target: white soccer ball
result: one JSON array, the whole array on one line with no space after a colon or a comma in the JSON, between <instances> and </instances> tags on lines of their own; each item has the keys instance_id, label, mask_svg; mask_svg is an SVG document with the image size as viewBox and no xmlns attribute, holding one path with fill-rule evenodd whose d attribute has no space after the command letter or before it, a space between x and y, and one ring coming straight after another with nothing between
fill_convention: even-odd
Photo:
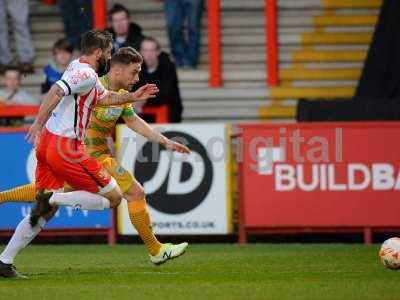
<instances>
[{"instance_id":1,"label":"white soccer ball","mask_svg":"<svg viewBox=\"0 0 400 300\"><path fill-rule=\"evenodd\" d=\"M395 269L400 269L400 238L396 237L394 237L385 241L382 245L379 252L379 255L384 266L390 269L397 270Z\"/></svg>"}]
</instances>

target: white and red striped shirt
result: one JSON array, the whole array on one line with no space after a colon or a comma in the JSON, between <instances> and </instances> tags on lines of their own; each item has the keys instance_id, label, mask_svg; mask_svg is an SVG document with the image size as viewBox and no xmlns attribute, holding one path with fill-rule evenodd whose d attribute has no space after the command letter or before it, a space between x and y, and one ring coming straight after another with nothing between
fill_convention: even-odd
<instances>
[{"instance_id":1,"label":"white and red striped shirt","mask_svg":"<svg viewBox=\"0 0 400 300\"><path fill-rule=\"evenodd\" d=\"M46 128L52 133L60 136L77 139L81 141L85 138L86 130L88 126L91 114L98 100L102 99L107 93L93 68L87 63L79 59L71 62L67 69L60 80L55 83L63 89L65 94L57 106L52 113L46 124Z\"/></svg>"}]
</instances>

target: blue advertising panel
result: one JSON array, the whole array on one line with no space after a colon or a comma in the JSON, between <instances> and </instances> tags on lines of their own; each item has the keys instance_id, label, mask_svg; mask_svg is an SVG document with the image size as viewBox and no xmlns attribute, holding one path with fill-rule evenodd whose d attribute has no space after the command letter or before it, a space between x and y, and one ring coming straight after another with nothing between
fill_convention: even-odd
<instances>
[{"instance_id":1,"label":"blue advertising panel","mask_svg":"<svg viewBox=\"0 0 400 300\"><path fill-rule=\"evenodd\" d=\"M12 132L8 133L0 132L0 189L1 191L34 181L34 174L36 163L33 146L25 141L26 132ZM95 211L75 210L71 207L61 207L54 217L45 227L51 229L109 228L112 226L111 210L99 211ZM23 217L29 214L32 205L28 203L6 203L0 205L0 230L14 229Z\"/></svg>"}]
</instances>

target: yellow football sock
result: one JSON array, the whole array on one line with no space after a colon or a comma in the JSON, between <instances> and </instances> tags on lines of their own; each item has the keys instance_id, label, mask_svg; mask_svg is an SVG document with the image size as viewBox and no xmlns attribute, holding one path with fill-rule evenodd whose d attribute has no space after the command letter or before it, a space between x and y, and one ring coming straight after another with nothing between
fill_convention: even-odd
<instances>
[{"instance_id":1,"label":"yellow football sock","mask_svg":"<svg viewBox=\"0 0 400 300\"><path fill-rule=\"evenodd\" d=\"M36 192L35 187L35 183L32 183L24 185L18 187L1 192L0 193L0 203L3 202L34 202L35 200Z\"/></svg>"},{"instance_id":2,"label":"yellow football sock","mask_svg":"<svg viewBox=\"0 0 400 300\"><path fill-rule=\"evenodd\" d=\"M162 245L157 239L154 234L152 228L149 214L147 210L146 204L146 200L144 199L137 201L128 201L128 209L130 218L133 225L139 234L147 248L149 253L153 256L158 254Z\"/></svg>"}]
</instances>

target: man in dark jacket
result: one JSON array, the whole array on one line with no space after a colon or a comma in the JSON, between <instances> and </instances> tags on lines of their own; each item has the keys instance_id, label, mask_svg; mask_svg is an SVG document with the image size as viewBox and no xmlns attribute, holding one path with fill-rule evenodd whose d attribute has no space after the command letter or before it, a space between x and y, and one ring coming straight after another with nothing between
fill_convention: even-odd
<instances>
[{"instance_id":1,"label":"man in dark jacket","mask_svg":"<svg viewBox=\"0 0 400 300\"><path fill-rule=\"evenodd\" d=\"M183 108L178 85L178 79L175 64L170 59L168 54L161 51L160 45L157 40L151 37L145 37L141 44L140 51L144 61L142 65L142 70L139 75L139 81L136 87L139 87L147 83L155 83L159 88L159 92L155 98L147 100L144 106L158 106L166 104L169 112L169 122L177 123L181 121L181 117Z\"/></svg>"},{"instance_id":2,"label":"man in dark jacket","mask_svg":"<svg viewBox=\"0 0 400 300\"><path fill-rule=\"evenodd\" d=\"M107 29L113 36L113 52L117 51L119 48L129 46L139 50L140 44L144 37L142 33L142 28L137 24L133 22L130 22L130 13L128 9L124 6L120 4L114 4L109 13L109 18L111 25L111 27Z\"/></svg>"}]
</instances>

